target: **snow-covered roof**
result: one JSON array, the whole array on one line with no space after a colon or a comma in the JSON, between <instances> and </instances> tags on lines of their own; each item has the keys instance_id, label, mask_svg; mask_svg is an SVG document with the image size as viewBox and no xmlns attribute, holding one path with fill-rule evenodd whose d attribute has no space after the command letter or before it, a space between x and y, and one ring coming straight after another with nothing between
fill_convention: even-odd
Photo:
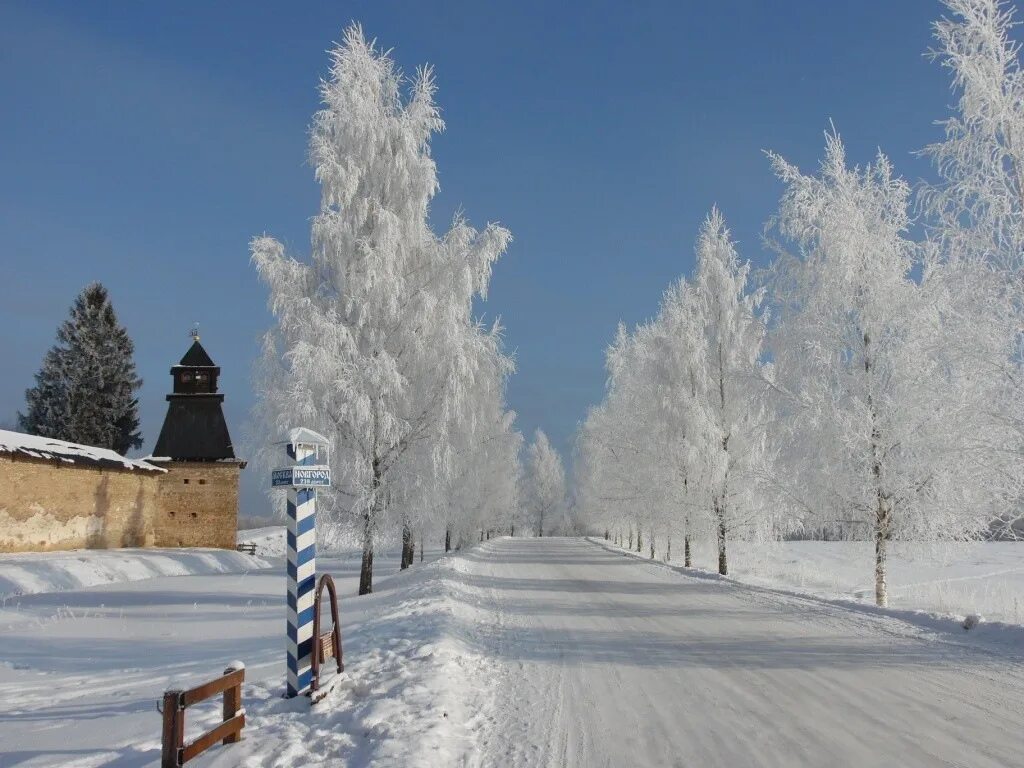
<instances>
[{"instance_id":1,"label":"snow-covered roof","mask_svg":"<svg viewBox=\"0 0 1024 768\"><path fill-rule=\"evenodd\" d=\"M145 471L162 472L167 471L143 460L131 459L123 456L112 450L0 429L0 453L25 455L34 458L59 461L71 464L85 464Z\"/></svg>"},{"instance_id":2,"label":"snow-covered roof","mask_svg":"<svg viewBox=\"0 0 1024 768\"><path fill-rule=\"evenodd\" d=\"M310 429L302 427L294 428L289 431L287 441L282 441L294 445L300 443L329 445L328 439L324 436Z\"/></svg>"}]
</instances>

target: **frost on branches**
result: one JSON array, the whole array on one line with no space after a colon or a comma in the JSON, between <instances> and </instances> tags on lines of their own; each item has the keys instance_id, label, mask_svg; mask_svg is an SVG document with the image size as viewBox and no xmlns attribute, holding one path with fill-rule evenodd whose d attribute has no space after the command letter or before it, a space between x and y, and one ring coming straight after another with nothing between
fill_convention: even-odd
<instances>
[{"instance_id":1,"label":"frost on branches","mask_svg":"<svg viewBox=\"0 0 1024 768\"><path fill-rule=\"evenodd\" d=\"M36 375L36 385L26 391L27 409L18 419L18 428L30 434L109 449L121 454L142 445L136 393L143 383L137 375L133 357L134 345L126 330L119 322L105 287L99 283L91 283L77 296L66 321L58 328L56 345L47 352L40 371Z\"/></svg>"},{"instance_id":2,"label":"frost on branches","mask_svg":"<svg viewBox=\"0 0 1024 768\"><path fill-rule=\"evenodd\" d=\"M561 458L558 453L551 445L545 433L537 428L534 438L527 451L526 470L524 478L523 501L530 518L529 522L537 537L542 537L551 526L552 517L565 512L566 496L566 478Z\"/></svg>"},{"instance_id":3,"label":"frost on branches","mask_svg":"<svg viewBox=\"0 0 1024 768\"><path fill-rule=\"evenodd\" d=\"M776 320L772 335L772 351L780 411L774 436L781 448L777 475L791 499L804 509L805 519L823 528L852 527L875 542L876 603L886 605L886 563L888 544L893 539L927 540L972 537L984 530L992 514L996 476L975 449L975 436L987 426L978 417L977 389L968 388L947 353L942 291L934 289L928 270L920 281L911 276L922 259L922 248L907 238L909 186L896 176L884 154L862 169L848 167L840 138L830 134L819 176L806 175L777 156L771 156L776 172L786 185L775 226L792 247L792 253L782 253L772 269Z\"/></svg>"},{"instance_id":4,"label":"frost on branches","mask_svg":"<svg viewBox=\"0 0 1024 768\"><path fill-rule=\"evenodd\" d=\"M1024 342L1024 74L1019 63L1020 44L1009 37L1015 23L1013 6L994 0L946 0L950 16L933 25L938 46L931 54L949 71L957 101L955 113L943 121L944 139L925 148L940 174L940 182L924 190L934 256L934 283L945 286L947 323L956 330L947 335L956 352L955 359L966 387L987 389L982 397L989 430L976 436L976 450L990 465L999 467L1000 481L989 490L991 495L1009 492L991 526L995 534L1007 536L1019 531L1024 498Z\"/></svg>"},{"instance_id":5,"label":"frost on branches","mask_svg":"<svg viewBox=\"0 0 1024 768\"><path fill-rule=\"evenodd\" d=\"M492 266L512 239L508 230L493 224L478 232L459 217L442 237L430 231L428 206L439 185L429 149L430 137L444 127L434 100L435 87L430 69L419 69L410 82L355 24L332 52L331 76L320 85L323 109L314 116L309 154L321 189L321 206L312 223L312 262L300 262L286 255L280 242L262 235L251 242L252 261L270 290L269 306L277 323L267 335L257 377L257 417L265 444L296 424L312 427L331 439L334 488L325 495L325 515L345 528L355 527L363 549L360 594L371 592L375 541L384 531L401 527L407 555L413 532L429 523L428 510L446 503L437 494L463 474L478 429L488 434L511 427L495 413L503 413L503 385L511 364L501 352L499 334L480 327L471 314L473 298L486 296ZM488 419L477 418L480 395L492 398ZM489 376L492 386L479 386Z\"/></svg>"},{"instance_id":6,"label":"frost on branches","mask_svg":"<svg viewBox=\"0 0 1024 768\"><path fill-rule=\"evenodd\" d=\"M609 380L605 402L591 411L580 433L579 496L592 521L614 533L615 540L641 552L646 531L650 557L655 557L657 539L663 540L666 559L670 559L673 533L684 540L684 564L691 565L690 541L693 533L712 531L717 544L719 572L727 573L727 542L733 535L755 535L765 524L767 512L755 490L763 452L764 385L760 361L764 330L758 311L762 292L747 290L749 265L740 261L721 214L715 208L705 221L697 242L697 273L692 284L683 279L665 291L658 316L630 333L622 326L607 353Z\"/></svg>"}]
</instances>

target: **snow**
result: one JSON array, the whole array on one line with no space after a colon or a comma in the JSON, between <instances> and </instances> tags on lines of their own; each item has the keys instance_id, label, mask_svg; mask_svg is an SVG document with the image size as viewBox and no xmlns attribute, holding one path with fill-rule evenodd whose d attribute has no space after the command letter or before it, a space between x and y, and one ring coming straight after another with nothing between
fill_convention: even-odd
<instances>
[{"instance_id":1,"label":"snow","mask_svg":"<svg viewBox=\"0 0 1024 768\"><path fill-rule=\"evenodd\" d=\"M1019 665L1024 645L1003 657L955 644L892 617L854 611L805 598L753 589L726 580L687 577L671 569L643 563L580 540L547 539L531 541L502 540L481 548L479 558L467 559L466 583L475 589L479 602L492 608L496 630L490 644L500 662L490 677L494 700L502 703L479 741L480 754L468 764L515 766L553 765L900 766L964 765L1003 766L1024 764L1019 738L1024 721L1024 676Z\"/></svg>"},{"instance_id":2,"label":"snow","mask_svg":"<svg viewBox=\"0 0 1024 768\"><path fill-rule=\"evenodd\" d=\"M71 464L82 462L157 472L166 472L161 468L153 465L144 460L130 459L111 450L54 439L5 430L0 430L0 453L17 454L41 459L56 460Z\"/></svg>"},{"instance_id":3,"label":"snow","mask_svg":"<svg viewBox=\"0 0 1024 768\"><path fill-rule=\"evenodd\" d=\"M327 446L331 443L326 437L315 431L304 427L292 428L288 433L287 443L294 445L302 443Z\"/></svg>"},{"instance_id":4,"label":"snow","mask_svg":"<svg viewBox=\"0 0 1024 768\"><path fill-rule=\"evenodd\" d=\"M1024 630L1018 626L1015 643L989 647L953 624L927 628L884 613L750 586L699 572L691 576L582 539L500 539L445 556L427 551L429 562L397 574L397 554L382 555L375 594L356 598L359 551L317 558L321 571L334 574L339 590L346 671L323 701L283 700L284 567L233 574L167 577L18 599L0 608L0 766L152 765L159 753L160 718L154 706L164 688L200 684L241 659L247 667L243 698L247 721L242 743L213 749L193 764L218 768L304 765L367 766L864 765L1024 765L1017 736L1024 725ZM186 735L193 737L219 718L220 702L189 711ZM240 533L240 538L273 541L279 528Z\"/></svg>"},{"instance_id":5,"label":"snow","mask_svg":"<svg viewBox=\"0 0 1024 768\"><path fill-rule=\"evenodd\" d=\"M429 564L439 553L427 550L428 563L399 575L397 556L378 553L382 577L373 595L357 599L359 551L318 559L320 571L334 574L339 592L347 675L342 686L310 716L308 699L283 701L285 580L283 565L248 572L162 577L51 594L28 595L0 604L0 767L150 765L159 757L160 717L154 708L164 689L191 686L220 675L223 669L243 661L247 669L243 697L248 723L242 744L201 757L194 765L235 765L252 749L258 764L301 765L340 754L338 765L365 765L371 755L387 756L403 748L405 735L417 734L440 745L459 742L443 734L465 730L458 679L446 682L438 671L463 662L446 626L448 598L439 592L438 566ZM186 734L193 737L213 724L220 713L220 701L189 711ZM423 720L432 700L442 703L438 725Z\"/></svg>"},{"instance_id":6,"label":"snow","mask_svg":"<svg viewBox=\"0 0 1024 768\"><path fill-rule=\"evenodd\" d=\"M240 573L267 568L270 564L260 556L253 557L239 552L219 549L120 549L116 550L75 550L55 552L0 554L0 601L8 602L20 595L61 592L105 585L137 581L156 577Z\"/></svg>"},{"instance_id":7,"label":"snow","mask_svg":"<svg viewBox=\"0 0 1024 768\"><path fill-rule=\"evenodd\" d=\"M954 617L961 621L970 613L980 614L985 620L1024 625L1024 542L977 542L936 547L894 544L889 573L889 606L903 610L917 610ZM758 586L795 591L819 597L870 603L874 599L873 566L873 542L854 542L789 541L774 543L732 542L730 556L730 578ZM711 541L695 544L693 564L699 568L715 570L718 552Z\"/></svg>"},{"instance_id":8,"label":"snow","mask_svg":"<svg viewBox=\"0 0 1024 768\"><path fill-rule=\"evenodd\" d=\"M256 544L256 555L261 557L274 558L282 558L287 555L286 526L269 526L239 531L237 535L237 543Z\"/></svg>"}]
</instances>

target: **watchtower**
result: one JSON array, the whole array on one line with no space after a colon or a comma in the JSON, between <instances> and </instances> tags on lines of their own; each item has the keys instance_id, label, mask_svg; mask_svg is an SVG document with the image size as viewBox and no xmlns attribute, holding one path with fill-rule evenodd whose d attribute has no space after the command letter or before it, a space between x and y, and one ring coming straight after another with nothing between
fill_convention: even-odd
<instances>
[{"instance_id":1,"label":"watchtower","mask_svg":"<svg viewBox=\"0 0 1024 768\"><path fill-rule=\"evenodd\" d=\"M156 546L197 546L235 548L237 527L239 474L247 463L236 458L223 410L224 394L217 391L220 370L200 343L198 331L193 330L192 344L178 364L171 367L172 393L167 395L168 409L151 461L168 470L160 479L159 507L155 522Z\"/></svg>"}]
</instances>

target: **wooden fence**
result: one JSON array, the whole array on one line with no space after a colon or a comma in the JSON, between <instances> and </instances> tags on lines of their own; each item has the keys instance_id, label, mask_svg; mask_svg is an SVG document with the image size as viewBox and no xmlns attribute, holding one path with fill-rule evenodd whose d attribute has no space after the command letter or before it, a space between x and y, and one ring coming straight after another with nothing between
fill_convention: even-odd
<instances>
[{"instance_id":1,"label":"wooden fence","mask_svg":"<svg viewBox=\"0 0 1024 768\"><path fill-rule=\"evenodd\" d=\"M218 742L225 744L241 741L241 731L245 724L245 715L242 709L242 685L245 673L243 665L233 665L225 669L223 676L188 690L169 690L164 693L162 710L163 724L161 768L178 768L199 755ZM188 707L206 700L223 692L223 723L187 744L184 742L185 712Z\"/></svg>"}]
</instances>

